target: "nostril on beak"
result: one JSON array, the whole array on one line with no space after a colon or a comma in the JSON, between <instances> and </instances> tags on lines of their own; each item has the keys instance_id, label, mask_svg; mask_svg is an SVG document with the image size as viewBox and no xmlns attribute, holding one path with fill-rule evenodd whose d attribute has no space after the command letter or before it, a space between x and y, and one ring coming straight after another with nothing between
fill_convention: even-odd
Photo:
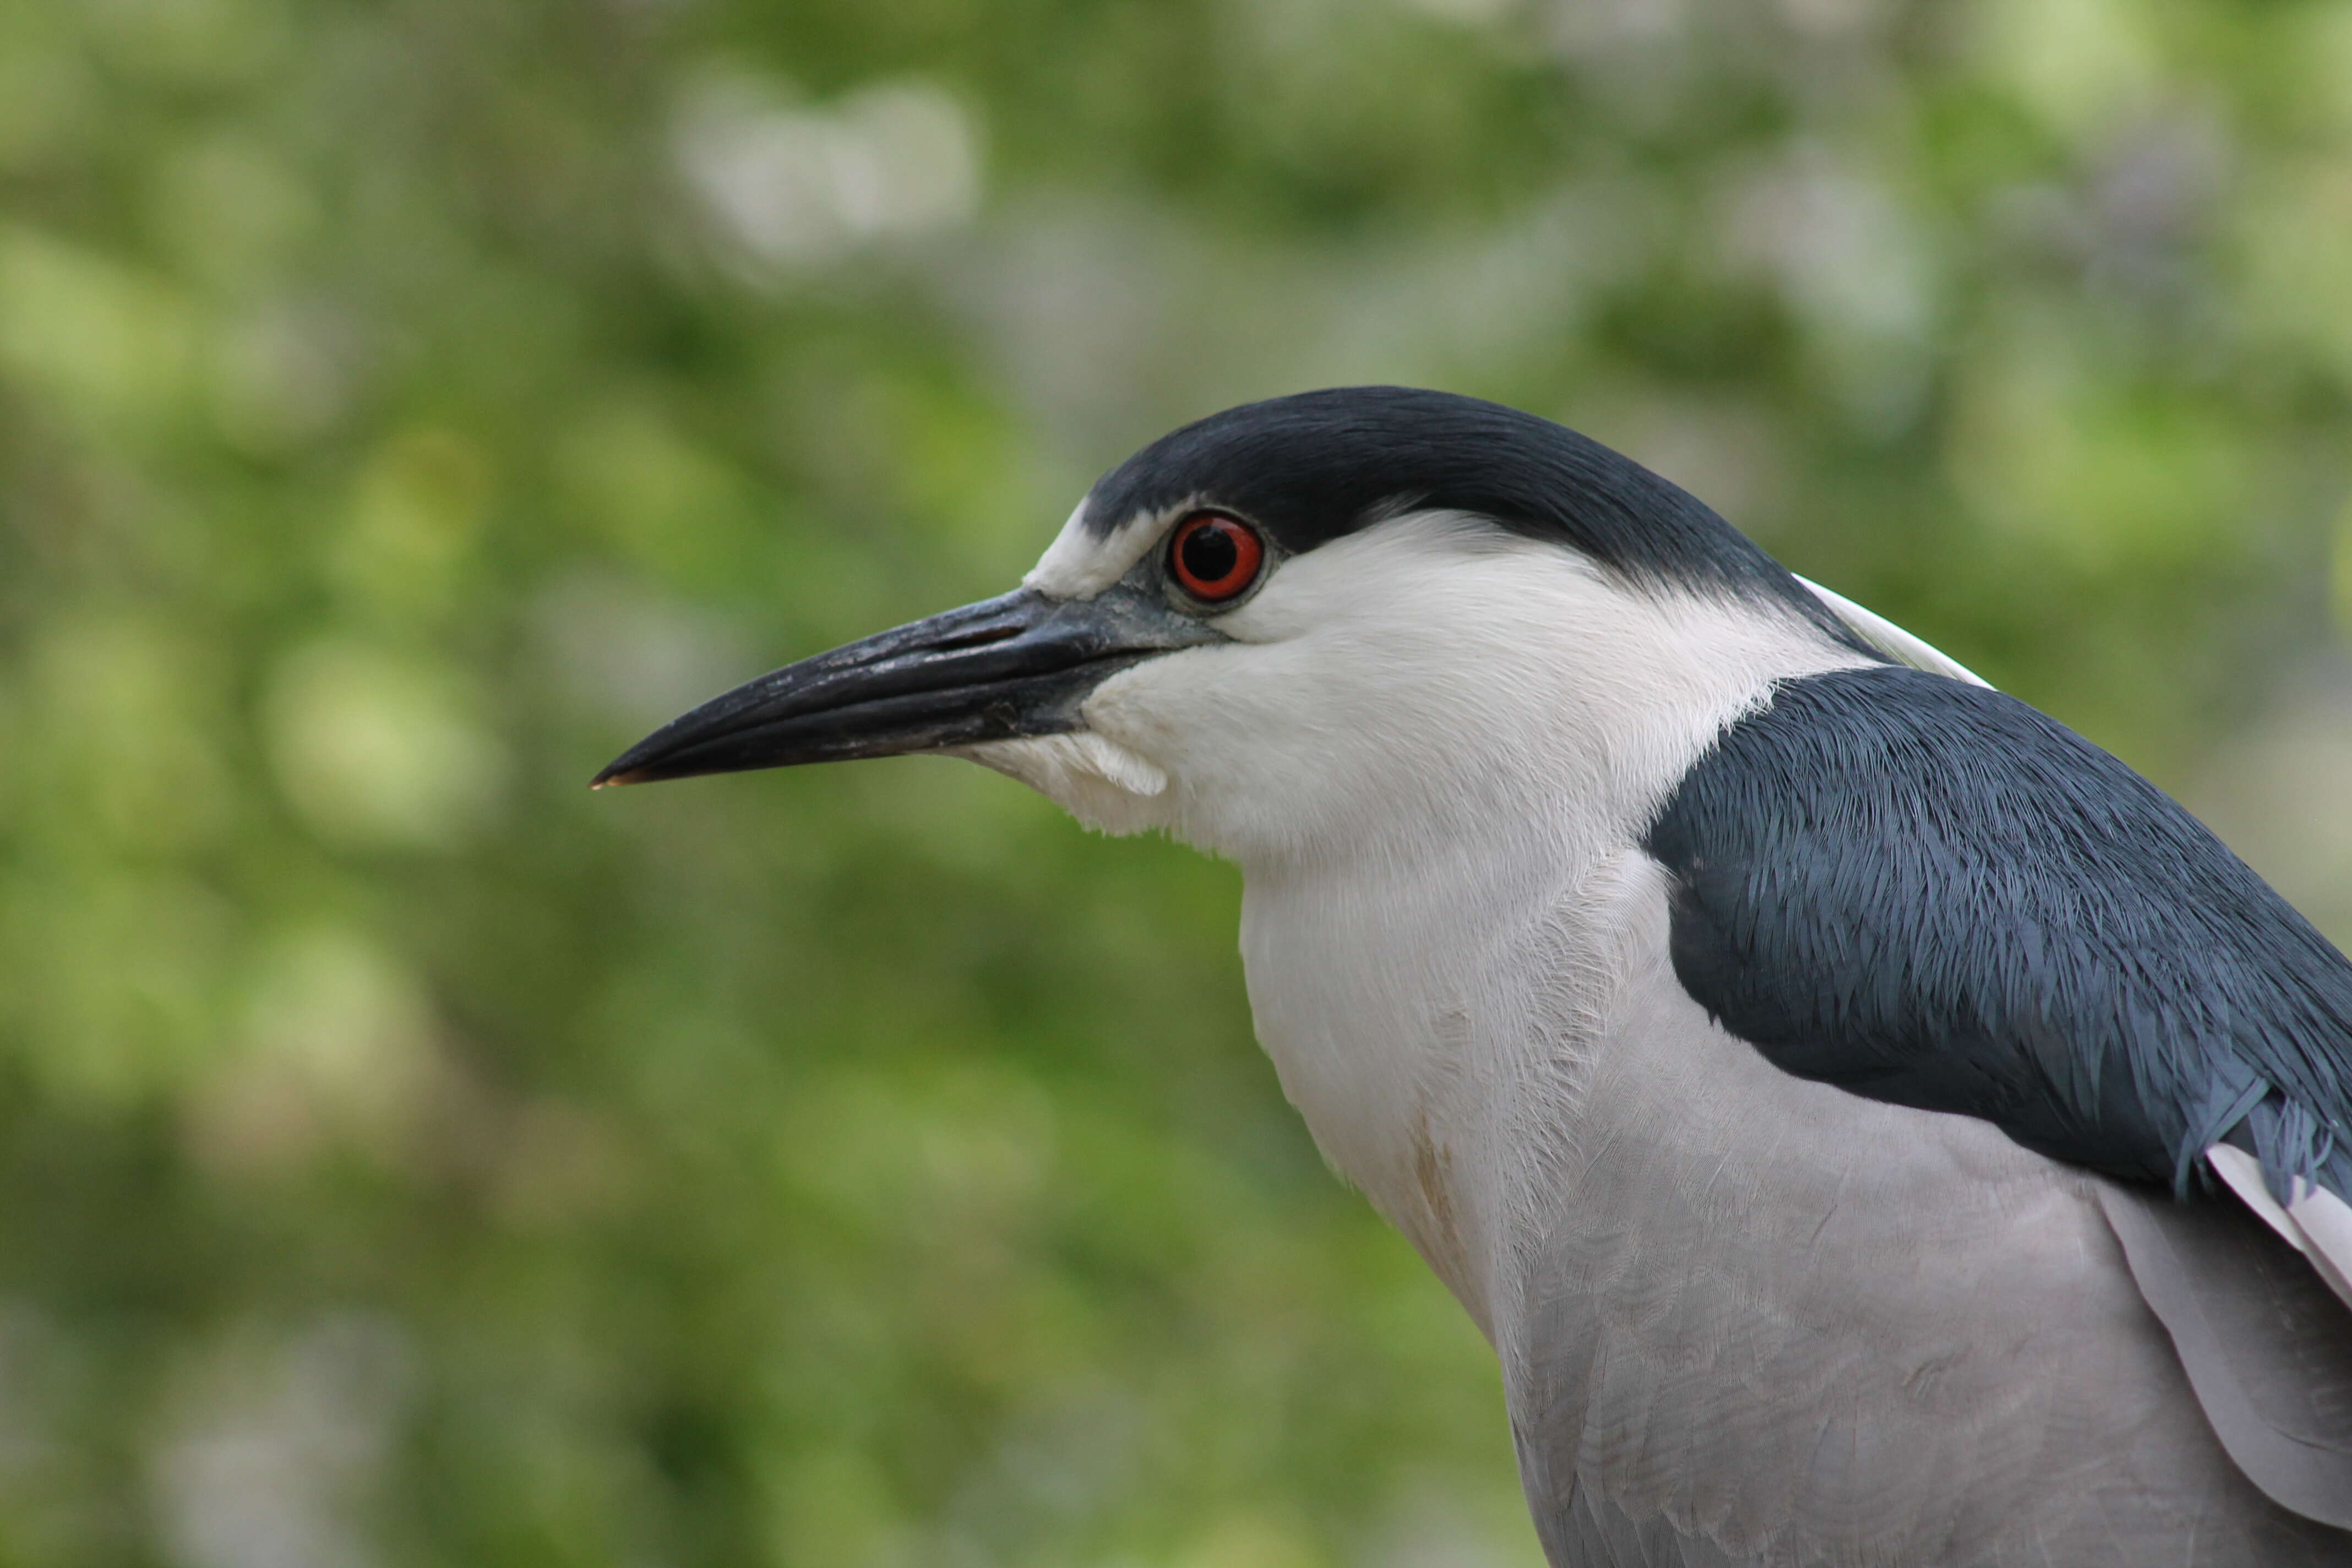
<instances>
[{"instance_id":1,"label":"nostril on beak","mask_svg":"<svg viewBox=\"0 0 2352 1568\"><path fill-rule=\"evenodd\" d=\"M941 638L929 645L931 651L947 652L966 650L988 646L1016 637L1026 628L1018 623L1008 623L996 626L974 628Z\"/></svg>"}]
</instances>

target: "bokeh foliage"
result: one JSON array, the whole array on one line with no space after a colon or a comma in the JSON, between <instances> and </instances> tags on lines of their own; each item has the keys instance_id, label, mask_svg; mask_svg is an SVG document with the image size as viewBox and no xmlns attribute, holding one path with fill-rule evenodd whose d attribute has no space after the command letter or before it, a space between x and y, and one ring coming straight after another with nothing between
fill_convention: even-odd
<instances>
[{"instance_id":1,"label":"bokeh foliage","mask_svg":"<svg viewBox=\"0 0 2352 1568\"><path fill-rule=\"evenodd\" d=\"M1160 843L1092 840L1004 780L927 759L588 795L593 769L679 707L774 662L1009 584L1097 470L1171 423L1249 396L1357 379L1440 384L1561 416L1682 479L1807 574L1899 618L2192 796L2341 938L2352 928L2352 710L2334 624L2352 617L2352 2L2305 0L23 0L0 7L0 1564L1169 1564L1184 1568L1534 1562L1486 1349L1409 1252L1322 1170L1253 1047L1232 941L1234 875Z\"/></svg>"}]
</instances>

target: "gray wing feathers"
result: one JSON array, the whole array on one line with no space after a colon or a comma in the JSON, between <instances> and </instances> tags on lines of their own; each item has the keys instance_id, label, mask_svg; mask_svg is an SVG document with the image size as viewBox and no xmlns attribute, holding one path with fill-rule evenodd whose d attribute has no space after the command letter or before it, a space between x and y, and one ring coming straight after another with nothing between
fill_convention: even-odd
<instances>
[{"instance_id":1,"label":"gray wing feathers","mask_svg":"<svg viewBox=\"0 0 2352 1568\"><path fill-rule=\"evenodd\" d=\"M2208 1147L2205 1157L2212 1172L2258 1216L2297 1251L2308 1256L2311 1249L2301 1227L2268 1189L2259 1161L2252 1154L2224 1142Z\"/></svg>"},{"instance_id":2,"label":"gray wing feathers","mask_svg":"<svg viewBox=\"0 0 2352 1568\"><path fill-rule=\"evenodd\" d=\"M2102 1185L2100 1201L2145 1300L2169 1333L2199 1402L2231 1457L2267 1496L2309 1519L2352 1529L2352 1321L2305 1258L2226 1203L2182 1204L2111 1185Z\"/></svg>"},{"instance_id":3,"label":"gray wing feathers","mask_svg":"<svg viewBox=\"0 0 2352 1568\"><path fill-rule=\"evenodd\" d=\"M2352 1563L2352 1537L2279 1506L2242 1473L2213 1432L2163 1325L2145 1302L2097 1194L2109 1184L2030 1153L1982 1121L1883 1104L1781 1073L1711 1023L1666 977L1635 977L1577 1068L1580 1112L1496 1323L1527 1491L1548 1549L1561 1566L1935 1563L1940 1568L2243 1568ZM2305 1268L2318 1302L2339 1310Z\"/></svg>"},{"instance_id":4,"label":"gray wing feathers","mask_svg":"<svg viewBox=\"0 0 2352 1568\"><path fill-rule=\"evenodd\" d=\"M2305 1250L2314 1266L2346 1307L2352 1308L2352 1209L2333 1193L2305 1184L2287 1206L2288 1215L2305 1237ZM2346 1324L2347 1331L2352 1333L2352 1323Z\"/></svg>"},{"instance_id":5,"label":"gray wing feathers","mask_svg":"<svg viewBox=\"0 0 2352 1568\"><path fill-rule=\"evenodd\" d=\"M2256 1157L2229 1143L2218 1143L2205 1151L2209 1164L2238 1197L2275 1232L2304 1256L2347 1307L2352 1307L2352 1209L2332 1193L2296 1180L2294 1195L2284 1206L2271 1193Z\"/></svg>"}]
</instances>

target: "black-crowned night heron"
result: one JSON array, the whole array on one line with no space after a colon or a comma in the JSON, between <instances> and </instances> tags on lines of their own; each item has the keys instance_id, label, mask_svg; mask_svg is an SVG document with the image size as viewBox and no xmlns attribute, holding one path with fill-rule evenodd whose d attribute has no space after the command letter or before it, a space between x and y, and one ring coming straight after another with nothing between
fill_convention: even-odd
<instances>
[{"instance_id":1,"label":"black-crowned night heron","mask_svg":"<svg viewBox=\"0 0 2352 1568\"><path fill-rule=\"evenodd\" d=\"M2203 1565L2352 1562L2352 964L2207 831L2117 760L1855 605L1794 577L1688 494L1583 437L1512 409L1433 392L1358 387L1230 409L1158 440L1096 484L1018 591L794 664L714 700L631 749L599 784L924 751L965 756L1019 778L1105 830L1162 829L1244 868L1242 944L1258 1035L1323 1151L1413 1241L1499 1352L1527 1495L1557 1563Z\"/></svg>"}]
</instances>

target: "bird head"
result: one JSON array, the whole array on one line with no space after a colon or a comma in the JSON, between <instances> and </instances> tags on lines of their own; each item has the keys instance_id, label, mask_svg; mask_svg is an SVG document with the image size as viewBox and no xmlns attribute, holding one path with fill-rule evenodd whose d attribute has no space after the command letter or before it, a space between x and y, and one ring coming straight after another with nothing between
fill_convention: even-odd
<instances>
[{"instance_id":1,"label":"bird head","mask_svg":"<svg viewBox=\"0 0 2352 1568\"><path fill-rule=\"evenodd\" d=\"M1467 819L1540 820L1543 797L1640 804L1769 679L1881 658L1815 594L1690 495L1601 445L1532 415L1463 396L1390 386L1311 392L1230 409L1175 431L1137 453L1094 485L1019 589L847 645L751 680L668 723L605 768L597 785L918 752L965 756L1022 779L1095 826L1118 833L1154 827L1247 863L1370 846L1391 856Z\"/></svg>"}]
</instances>

